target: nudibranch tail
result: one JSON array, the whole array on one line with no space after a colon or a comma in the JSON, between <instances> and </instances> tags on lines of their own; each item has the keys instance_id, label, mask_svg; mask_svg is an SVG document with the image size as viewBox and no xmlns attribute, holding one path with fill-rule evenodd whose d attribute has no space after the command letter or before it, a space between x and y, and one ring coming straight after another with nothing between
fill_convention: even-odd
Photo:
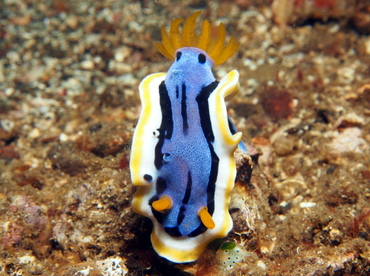
<instances>
[{"instance_id":1,"label":"nudibranch tail","mask_svg":"<svg viewBox=\"0 0 370 276\"><path fill-rule=\"evenodd\" d=\"M229 58L238 50L240 43L236 43L234 36L230 39L226 46L225 45L226 32L223 23L219 24L217 35L215 39L212 37L210 24L206 19L203 23L201 32L199 36L195 33L196 20L200 13L200 11L196 12L186 19L183 25L182 35L180 34L179 27L183 20L184 19L179 18L172 21L169 33L168 34L164 27L161 28L162 41L161 43L157 42L155 45L159 52L165 56L173 60L175 59L175 54L178 49L185 47L195 47L204 50L210 57L213 61L215 65L221 64Z\"/></svg>"}]
</instances>

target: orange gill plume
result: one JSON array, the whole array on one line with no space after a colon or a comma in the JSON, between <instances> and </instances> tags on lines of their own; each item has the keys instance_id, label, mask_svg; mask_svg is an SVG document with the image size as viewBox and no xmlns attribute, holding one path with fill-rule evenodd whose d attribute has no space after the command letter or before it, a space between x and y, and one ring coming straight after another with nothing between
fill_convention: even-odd
<instances>
[{"instance_id":1,"label":"orange gill plume","mask_svg":"<svg viewBox=\"0 0 370 276\"><path fill-rule=\"evenodd\" d=\"M184 19L178 18L172 21L169 33L168 34L164 26L161 27L162 43L157 42L155 45L159 52L165 56L173 60L175 56L175 52L182 47L195 47L204 50L212 59L215 65L218 65L224 62L234 54L239 47L240 43L236 43L234 37L231 38L228 44L224 46L225 42L226 32L223 23L219 25L216 38L212 38L210 24L208 20L205 20L202 25L202 29L199 37L195 32L196 20L200 13L199 11L193 14L184 21L182 33L180 35L179 27L183 20Z\"/></svg>"}]
</instances>

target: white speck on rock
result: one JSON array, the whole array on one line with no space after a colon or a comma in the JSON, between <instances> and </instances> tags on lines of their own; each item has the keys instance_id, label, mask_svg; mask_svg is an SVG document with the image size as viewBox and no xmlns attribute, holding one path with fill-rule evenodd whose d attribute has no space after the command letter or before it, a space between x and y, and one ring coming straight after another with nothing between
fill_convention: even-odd
<instances>
[{"instance_id":1,"label":"white speck on rock","mask_svg":"<svg viewBox=\"0 0 370 276\"><path fill-rule=\"evenodd\" d=\"M76 276L79 275L77 276L83 275L87 276L89 275L89 271L93 269L92 268L88 266L88 267L84 269L79 271L75 274Z\"/></svg>"},{"instance_id":2,"label":"white speck on rock","mask_svg":"<svg viewBox=\"0 0 370 276\"><path fill-rule=\"evenodd\" d=\"M3 119L5 120L1 120L0 123L0 127L6 131L8 132L12 131L12 130L14 127L14 122L13 122L9 120Z\"/></svg>"},{"instance_id":3,"label":"white speck on rock","mask_svg":"<svg viewBox=\"0 0 370 276\"><path fill-rule=\"evenodd\" d=\"M345 67L338 69L338 74L341 78L342 81L346 83L350 83L354 80L355 76L355 70L352 68L348 67Z\"/></svg>"},{"instance_id":4,"label":"white speck on rock","mask_svg":"<svg viewBox=\"0 0 370 276\"><path fill-rule=\"evenodd\" d=\"M32 263L37 259L33 256L26 255L22 257L20 257L18 258L20 263L24 264L28 264Z\"/></svg>"},{"instance_id":5,"label":"white speck on rock","mask_svg":"<svg viewBox=\"0 0 370 276\"><path fill-rule=\"evenodd\" d=\"M316 206L316 203L312 202L301 202L300 204L300 208L311 208Z\"/></svg>"},{"instance_id":6,"label":"white speck on rock","mask_svg":"<svg viewBox=\"0 0 370 276\"><path fill-rule=\"evenodd\" d=\"M106 259L101 261L97 261L96 263L98 267L99 267L101 271L103 276L121 276L128 275L128 270L122 258L118 256L109 258Z\"/></svg>"},{"instance_id":7,"label":"white speck on rock","mask_svg":"<svg viewBox=\"0 0 370 276\"><path fill-rule=\"evenodd\" d=\"M256 263L258 267L259 267L264 270L268 269L267 268L266 264L262 261L260 260L258 261L256 262L258 263Z\"/></svg>"},{"instance_id":8,"label":"white speck on rock","mask_svg":"<svg viewBox=\"0 0 370 276\"><path fill-rule=\"evenodd\" d=\"M335 137L330 145L329 145L332 153L339 154L348 152L361 153L367 148L367 144L365 140L361 138L362 134L362 132L359 128L355 127L351 127L353 128L347 128L341 133L336 137Z\"/></svg>"},{"instance_id":9,"label":"white speck on rock","mask_svg":"<svg viewBox=\"0 0 370 276\"><path fill-rule=\"evenodd\" d=\"M85 70L90 70L94 69L94 62L89 60L84 60L86 61L82 61L81 64L81 68Z\"/></svg>"},{"instance_id":10,"label":"white speck on rock","mask_svg":"<svg viewBox=\"0 0 370 276\"><path fill-rule=\"evenodd\" d=\"M128 47L124 46L115 50L115 52L114 57L117 62L123 62L130 54L131 56L131 49Z\"/></svg>"}]
</instances>

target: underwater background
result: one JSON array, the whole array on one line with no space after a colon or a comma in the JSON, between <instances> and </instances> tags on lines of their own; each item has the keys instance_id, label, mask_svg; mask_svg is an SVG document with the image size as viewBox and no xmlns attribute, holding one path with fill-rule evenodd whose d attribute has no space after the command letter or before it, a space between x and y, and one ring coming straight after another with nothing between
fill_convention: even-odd
<instances>
[{"instance_id":1,"label":"underwater background","mask_svg":"<svg viewBox=\"0 0 370 276\"><path fill-rule=\"evenodd\" d=\"M280 275L370 275L370 1L321 0L141 1L2 0L0 7L0 275ZM214 28L222 21L229 36L233 36L241 43L238 52L223 64L213 68L216 78L220 79L229 71L236 69L240 72L240 92L228 105L230 115L248 147L252 148L250 160L236 153L238 174L230 205L234 227L226 238L212 242L197 261L185 264L173 264L155 254L150 241L151 221L133 212L130 206L135 188L130 182L129 167L130 144L141 108L138 91L139 82L149 74L167 71L172 62L160 54L153 45L161 39L160 25L169 29L170 21L178 17L185 18L199 10L198 29L202 20L208 19Z\"/></svg>"}]
</instances>

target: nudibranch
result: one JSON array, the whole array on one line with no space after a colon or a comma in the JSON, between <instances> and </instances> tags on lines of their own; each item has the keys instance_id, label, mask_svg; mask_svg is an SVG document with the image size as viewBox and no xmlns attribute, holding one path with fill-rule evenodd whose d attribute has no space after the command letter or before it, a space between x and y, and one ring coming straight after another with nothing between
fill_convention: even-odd
<instances>
[{"instance_id":1,"label":"nudibranch","mask_svg":"<svg viewBox=\"0 0 370 276\"><path fill-rule=\"evenodd\" d=\"M233 155L235 149L241 141L242 134L236 130L228 116L225 102L239 92L238 72L234 69L217 82L212 72L212 67L224 62L237 51L239 44L234 42L234 37L225 45L225 26L221 23L216 37L212 38L210 23L205 19L200 35L195 34L196 19L200 12L196 12L184 21L182 35L178 29L183 19L176 19L172 21L169 33L162 27L162 43L156 43L157 49L165 56L175 61L166 73L158 73L147 76L141 83L139 87L142 108L140 116L133 138L130 165L132 183L139 187L133 198L132 207L134 211L151 219L153 223L153 230L151 236L152 245L159 255L173 262L182 263L196 260L210 241L226 236L232 227L232 222L228 209L230 198L236 175L236 167Z\"/></svg>"}]
</instances>

